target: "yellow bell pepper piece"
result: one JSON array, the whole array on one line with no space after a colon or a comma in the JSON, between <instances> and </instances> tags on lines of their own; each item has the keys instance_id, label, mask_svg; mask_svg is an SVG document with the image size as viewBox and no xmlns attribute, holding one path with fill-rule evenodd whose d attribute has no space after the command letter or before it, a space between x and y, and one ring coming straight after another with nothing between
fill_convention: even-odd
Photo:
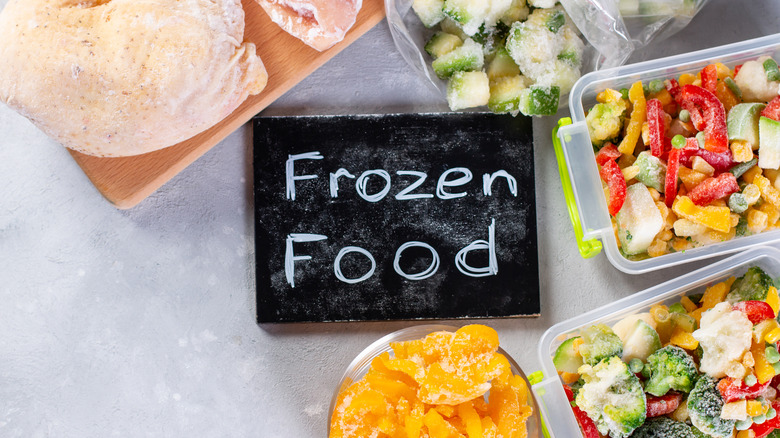
<instances>
[{"instance_id":1,"label":"yellow bell pepper piece","mask_svg":"<svg viewBox=\"0 0 780 438\"><path fill-rule=\"evenodd\" d=\"M697 306L689 297L685 296L683 297L682 297L680 302L686 310L687 312L691 312L697 308Z\"/></svg>"},{"instance_id":2,"label":"yellow bell pepper piece","mask_svg":"<svg viewBox=\"0 0 780 438\"><path fill-rule=\"evenodd\" d=\"M770 381L775 375L774 368L766 359L764 343L762 342L757 343L753 342L751 350L755 363L754 369L759 383L765 383Z\"/></svg>"},{"instance_id":3,"label":"yellow bell pepper piece","mask_svg":"<svg viewBox=\"0 0 780 438\"><path fill-rule=\"evenodd\" d=\"M767 296L765 300L770 306L773 310L776 317L780 308L780 298L777 290L774 286L770 286Z\"/></svg>"},{"instance_id":4,"label":"yellow bell pepper piece","mask_svg":"<svg viewBox=\"0 0 780 438\"><path fill-rule=\"evenodd\" d=\"M728 207L707 206L701 207L696 205L686 196L678 196L673 203L672 209L677 215L693 222L701 224L720 232L726 233L731 229L730 210Z\"/></svg>"},{"instance_id":5,"label":"yellow bell pepper piece","mask_svg":"<svg viewBox=\"0 0 780 438\"><path fill-rule=\"evenodd\" d=\"M753 400L749 400L748 402L747 400L747 411L748 415L752 417L760 415L764 413L762 403L758 401Z\"/></svg>"},{"instance_id":6,"label":"yellow bell pepper piece","mask_svg":"<svg viewBox=\"0 0 780 438\"><path fill-rule=\"evenodd\" d=\"M622 99L622 94L618 91L613 89L607 88L601 92L597 95L596 100L600 103L615 102Z\"/></svg>"},{"instance_id":7,"label":"yellow bell pepper piece","mask_svg":"<svg viewBox=\"0 0 780 438\"><path fill-rule=\"evenodd\" d=\"M775 328L767 333L764 337L764 341L768 343L774 344L780 340L780 328Z\"/></svg>"},{"instance_id":8,"label":"yellow bell pepper piece","mask_svg":"<svg viewBox=\"0 0 780 438\"><path fill-rule=\"evenodd\" d=\"M698 347L699 343L692 335L691 333L684 330L678 327L674 331L670 339L670 344L680 347L687 350L694 350Z\"/></svg>"},{"instance_id":9,"label":"yellow bell pepper piece","mask_svg":"<svg viewBox=\"0 0 780 438\"><path fill-rule=\"evenodd\" d=\"M643 87L641 81L636 81L629 90L629 98L633 106L629 122L626 130L626 134L618 147L619 151L624 154L632 154L636 145L638 139L641 133L641 128L643 123L646 119L646 104Z\"/></svg>"},{"instance_id":10,"label":"yellow bell pepper piece","mask_svg":"<svg viewBox=\"0 0 780 438\"><path fill-rule=\"evenodd\" d=\"M687 73L681 75L678 80L679 85L682 86L692 84L696 80L696 76Z\"/></svg>"}]
</instances>

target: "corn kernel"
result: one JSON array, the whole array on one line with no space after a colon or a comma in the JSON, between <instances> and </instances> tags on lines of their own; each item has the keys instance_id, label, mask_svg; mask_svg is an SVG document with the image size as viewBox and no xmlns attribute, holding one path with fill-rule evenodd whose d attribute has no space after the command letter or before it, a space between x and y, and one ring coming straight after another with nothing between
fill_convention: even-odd
<instances>
[{"instance_id":1,"label":"corn kernel","mask_svg":"<svg viewBox=\"0 0 780 438\"><path fill-rule=\"evenodd\" d=\"M664 230L658 234L657 238L665 242L666 242L670 241L674 236L674 234L670 229L666 229Z\"/></svg>"},{"instance_id":2,"label":"corn kernel","mask_svg":"<svg viewBox=\"0 0 780 438\"><path fill-rule=\"evenodd\" d=\"M718 62L719 63L715 63L717 74L718 79L724 79L729 76L731 76L731 70L726 66L722 63Z\"/></svg>"},{"instance_id":3,"label":"corn kernel","mask_svg":"<svg viewBox=\"0 0 780 438\"><path fill-rule=\"evenodd\" d=\"M572 373L564 372L561 374L561 378L564 384L572 384L578 381L580 377L580 374L576 373Z\"/></svg>"},{"instance_id":4,"label":"corn kernel","mask_svg":"<svg viewBox=\"0 0 780 438\"><path fill-rule=\"evenodd\" d=\"M648 191L653 199L654 201L658 202L660 199L661 194L655 189L649 186Z\"/></svg>"},{"instance_id":5,"label":"corn kernel","mask_svg":"<svg viewBox=\"0 0 780 438\"><path fill-rule=\"evenodd\" d=\"M706 231L707 227L703 225L695 223L687 219L679 219L675 221L673 226L675 235L683 237L692 236L704 233Z\"/></svg>"},{"instance_id":6,"label":"corn kernel","mask_svg":"<svg viewBox=\"0 0 780 438\"><path fill-rule=\"evenodd\" d=\"M647 252L650 257L658 257L664 255L668 253L668 246L667 241L662 240L656 237L648 248Z\"/></svg>"},{"instance_id":7,"label":"corn kernel","mask_svg":"<svg viewBox=\"0 0 780 438\"><path fill-rule=\"evenodd\" d=\"M733 362L726 367L725 373L727 376L732 378L742 380L745 376L747 374L747 370L744 365L738 362Z\"/></svg>"},{"instance_id":8,"label":"corn kernel","mask_svg":"<svg viewBox=\"0 0 780 438\"><path fill-rule=\"evenodd\" d=\"M780 327L780 324L774 319L767 319L755 325L753 331L753 336L754 342L759 343L765 338L768 333L775 329Z\"/></svg>"},{"instance_id":9,"label":"corn kernel","mask_svg":"<svg viewBox=\"0 0 780 438\"><path fill-rule=\"evenodd\" d=\"M643 122L641 129L641 136L642 140L645 145L649 145L650 144L649 131L649 126L647 122Z\"/></svg>"},{"instance_id":10,"label":"corn kernel","mask_svg":"<svg viewBox=\"0 0 780 438\"><path fill-rule=\"evenodd\" d=\"M747 162L753 159L754 155L753 152L752 147L747 141L741 140L735 140L731 142L730 147L733 157L734 162Z\"/></svg>"},{"instance_id":11,"label":"corn kernel","mask_svg":"<svg viewBox=\"0 0 780 438\"><path fill-rule=\"evenodd\" d=\"M680 76L678 80L679 85L682 86L692 84L695 80L696 78L697 77L691 74L685 73Z\"/></svg>"},{"instance_id":12,"label":"corn kernel","mask_svg":"<svg viewBox=\"0 0 780 438\"><path fill-rule=\"evenodd\" d=\"M686 310L687 312L691 312L697 308L697 306L689 297L685 296L683 297L682 297L680 301L683 306Z\"/></svg>"},{"instance_id":13,"label":"corn kernel","mask_svg":"<svg viewBox=\"0 0 780 438\"><path fill-rule=\"evenodd\" d=\"M742 177L743 181L748 182L746 183L752 184L755 177L762 174L762 170L759 166L754 166L744 173Z\"/></svg>"},{"instance_id":14,"label":"corn kernel","mask_svg":"<svg viewBox=\"0 0 780 438\"><path fill-rule=\"evenodd\" d=\"M715 168L702 158L698 156L694 156L691 161L691 168L696 171L710 176L714 175Z\"/></svg>"},{"instance_id":15,"label":"corn kernel","mask_svg":"<svg viewBox=\"0 0 780 438\"><path fill-rule=\"evenodd\" d=\"M747 430L743 430L739 431L736 435L736 438L756 438L756 435L754 431L749 429L745 429Z\"/></svg>"},{"instance_id":16,"label":"corn kernel","mask_svg":"<svg viewBox=\"0 0 780 438\"><path fill-rule=\"evenodd\" d=\"M627 167L622 169L622 172L625 180L628 181L634 178L640 173L640 169L639 166L632 165L632 166Z\"/></svg>"},{"instance_id":17,"label":"corn kernel","mask_svg":"<svg viewBox=\"0 0 780 438\"><path fill-rule=\"evenodd\" d=\"M780 207L780 191L772 186L769 180L763 176L757 175L754 179L753 183L758 187L761 193L762 198L767 201L771 203L776 207Z\"/></svg>"},{"instance_id":18,"label":"corn kernel","mask_svg":"<svg viewBox=\"0 0 780 438\"><path fill-rule=\"evenodd\" d=\"M757 209L767 214L768 220L768 224L775 224L780 218L780 211L773 204L769 203L764 203Z\"/></svg>"},{"instance_id":19,"label":"corn kernel","mask_svg":"<svg viewBox=\"0 0 780 438\"><path fill-rule=\"evenodd\" d=\"M743 355L742 361L742 365L746 368L751 368L755 366L755 360L753 354L749 351Z\"/></svg>"},{"instance_id":20,"label":"corn kernel","mask_svg":"<svg viewBox=\"0 0 780 438\"><path fill-rule=\"evenodd\" d=\"M584 344L584 340L581 338L576 338L572 343L573 348L576 353L579 353L579 349L582 344Z\"/></svg>"},{"instance_id":21,"label":"corn kernel","mask_svg":"<svg viewBox=\"0 0 780 438\"><path fill-rule=\"evenodd\" d=\"M760 191L757 185L751 183L745 186L745 187L742 191L742 193L749 206L753 205L757 202L760 197Z\"/></svg>"},{"instance_id":22,"label":"corn kernel","mask_svg":"<svg viewBox=\"0 0 780 438\"><path fill-rule=\"evenodd\" d=\"M767 214L759 210L749 208L747 214L747 225L749 230L753 233L759 233L763 231L767 228L768 224L768 218Z\"/></svg>"},{"instance_id":23,"label":"corn kernel","mask_svg":"<svg viewBox=\"0 0 780 438\"><path fill-rule=\"evenodd\" d=\"M672 240L672 247L675 251L680 252L694 248L693 243L684 238L677 237Z\"/></svg>"}]
</instances>

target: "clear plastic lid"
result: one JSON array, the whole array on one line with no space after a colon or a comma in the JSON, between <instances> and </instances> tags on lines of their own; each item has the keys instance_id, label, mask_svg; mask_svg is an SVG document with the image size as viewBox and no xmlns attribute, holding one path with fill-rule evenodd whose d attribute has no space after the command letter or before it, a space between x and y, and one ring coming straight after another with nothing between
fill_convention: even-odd
<instances>
[{"instance_id":1,"label":"clear plastic lid","mask_svg":"<svg viewBox=\"0 0 780 438\"><path fill-rule=\"evenodd\" d=\"M766 232L643 260L629 260L620 253L611 222L585 120L585 109L595 105L597 94L606 88L620 89L627 88L636 81L648 82L657 79L666 79L686 73L696 73L710 63L720 62L731 67L766 54L780 60L780 33L769 36L705 50L590 73L582 77L574 86L569 96L571 119L562 119L553 134L553 139L565 194L581 253L585 258L598 254L600 247L595 240L600 240L610 262L621 271L634 274L647 272L697 260L735 252L757 245L780 241L780 230Z\"/></svg>"},{"instance_id":2,"label":"clear plastic lid","mask_svg":"<svg viewBox=\"0 0 780 438\"><path fill-rule=\"evenodd\" d=\"M629 315L648 311L652 305L660 303L671 304L678 302L682 296L701 293L709 286L722 281L732 276L742 276L751 266L759 266L774 278L780 277L780 250L769 247L757 247L688 274L625 298L600 308L552 326L543 334L538 347L538 353L542 369L543 379L532 387L540 406L542 417L547 420L546 425L550 437L569 438L581 436L577 423L552 360L555 351L565 340L579 334L580 330L595 324L602 323L610 326Z\"/></svg>"}]
</instances>

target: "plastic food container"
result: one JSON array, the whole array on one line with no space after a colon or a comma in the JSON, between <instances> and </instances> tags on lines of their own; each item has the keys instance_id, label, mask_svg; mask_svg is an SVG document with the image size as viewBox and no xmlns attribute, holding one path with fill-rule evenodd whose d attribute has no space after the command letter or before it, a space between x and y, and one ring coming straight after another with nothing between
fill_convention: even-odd
<instances>
[{"instance_id":1,"label":"plastic food container","mask_svg":"<svg viewBox=\"0 0 780 438\"><path fill-rule=\"evenodd\" d=\"M341 391L362 378L369 370L373 359L385 352L391 352L390 343L420 339L431 333L439 331L456 331L459 327L447 325L429 325L425 324L402 329L391 333L377 340L362 351L348 366L332 397L328 415L328 430L330 427L330 423L338 396ZM502 354L508 359L513 373L522 377L528 386L529 390L529 398L528 403L533 409L533 413L527 420L528 438L541 437L541 418L536 399L528 379L514 359L500 347L497 351Z\"/></svg>"},{"instance_id":2,"label":"plastic food container","mask_svg":"<svg viewBox=\"0 0 780 438\"><path fill-rule=\"evenodd\" d=\"M751 236L739 237L732 240L638 261L629 260L620 253L611 222L585 120L585 110L591 108L596 102L596 94L606 88L620 89L629 87L634 81L641 80L645 83L655 79L665 79L685 73L696 73L708 64L720 61L731 68L765 54L780 59L780 33L756 39L671 57L589 73L581 78L574 86L569 96L570 118L561 119L553 133L553 141L565 198L581 255L586 259L599 253L603 247L610 262L619 270L629 273L643 273L697 260L735 252L758 245L780 240L780 230L766 232Z\"/></svg>"},{"instance_id":3,"label":"plastic food container","mask_svg":"<svg viewBox=\"0 0 780 438\"><path fill-rule=\"evenodd\" d=\"M541 377L538 372L531 375L532 380L542 379L531 388L535 393L541 409L542 418L556 420L546 422L548 437L569 438L581 436L578 426L552 360L552 356L563 341L579 334L580 330L598 323L603 323L611 326L628 315L649 311L651 306L658 303L671 304L679 301L681 296L703 293L706 287L724 280L732 276L742 276L751 266L759 266L774 278L780 276L780 251L774 248L758 247L633 295L603 307L552 326L542 335L538 352L542 366Z\"/></svg>"}]
</instances>

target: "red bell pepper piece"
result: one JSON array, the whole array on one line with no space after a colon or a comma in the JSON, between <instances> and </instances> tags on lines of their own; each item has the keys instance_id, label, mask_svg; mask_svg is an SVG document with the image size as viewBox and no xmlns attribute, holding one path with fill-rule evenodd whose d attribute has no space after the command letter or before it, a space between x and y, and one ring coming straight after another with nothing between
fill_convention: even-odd
<instances>
[{"instance_id":1,"label":"red bell pepper piece","mask_svg":"<svg viewBox=\"0 0 780 438\"><path fill-rule=\"evenodd\" d=\"M596 160L599 166L603 166L607 161L612 160L618 159L622 155L615 145L611 143L606 143L599 151L596 155Z\"/></svg>"},{"instance_id":2,"label":"red bell pepper piece","mask_svg":"<svg viewBox=\"0 0 780 438\"><path fill-rule=\"evenodd\" d=\"M676 79L672 78L664 81L665 87L675 101L676 101L681 90L679 83Z\"/></svg>"},{"instance_id":3,"label":"red bell pepper piece","mask_svg":"<svg viewBox=\"0 0 780 438\"><path fill-rule=\"evenodd\" d=\"M697 125L697 118L701 119L698 124L697 129L705 131L705 149L717 153L729 152L728 134L726 126L726 118L725 109L723 105L713 93L701 87L690 85L685 85L682 89L680 95L681 106L690 112L695 126Z\"/></svg>"},{"instance_id":4,"label":"red bell pepper piece","mask_svg":"<svg viewBox=\"0 0 780 438\"><path fill-rule=\"evenodd\" d=\"M768 303L761 301L750 300L736 303L733 306L733 310L737 310L743 312L754 325L759 323L765 320L772 319L775 317L774 311Z\"/></svg>"},{"instance_id":5,"label":"red bell pepper piece","mask_svg":"<svg viewBox=\"0 0 780 438\"><path fill-rule=\"evenodd\" d=\"M735 176L727 171L717 176L708 178L691 190L688 195L693 203L699 206L705 206L718 199L721 199L741 190Z\"/></svg>"},{"instance_id":6,"label":"red bell pepper piece","mask_svg":"<svg viewBox=\"0 0 780 438\"><path fill-rule=\"evenodd\" d=\"M675 411L679 406L682 399L682 394L671 392L663 396L658 397L647 395L647 418L657 417L668 414Z\"/></svg>"},{"instance_id":7,"label":"red bell pepper piece","mask_svg":"<svg viewBox=\"0 0 780 438\"><path fill-rule=\"evenodd\" d=\"M715 94L717 83L717 67L713 64L708 64L701 72L701 83L703 88Z\"/></svg>"},{"instance_id":8,"label":"red bell pepper piece","mask_svg":"<svg viewBox=\"0 0 780 438\"><path fill-rule=\"evenodd\" d=\"M599 438L600 436L597 428L594 422L582 409L577 406L571 406L576 419L584 438ZM568 386L564 384L564 389L566 393L567 397L570 402L574 402L573 390Z\"/></svg>"},{"instance_id":9,"label":"red bell pepper piece","mask_svg":"<svg viewBox=\"0 0 780 438\"><path fill-rule=\"evenodd\" d=\"M769 382L761 383L757 383L751 386L747 386L742 379L736 379L729 377L725 377L719 381L717 387L725 402L728 403L745 399L754 399L763 393L769 385Z\"/></svg>"},{"instance_id":10,"label":"red bell pepper piece","mask_svg":"<svg viewBox=\"0 0 780 438\"><path fill-rule=\"evenodd\" d=\"M780 121L780 96L776 96L772 101L770 101L767 105L762 111L760 115L774 120L776 121Z\"/></svg>"},{"instance_id":11,"label":"red bell pepper piece","mask_svg":"<svg viewBox=\"0 0 780 438\"><path fill-rule=\"evenodd\" d=\"M719 153L714 153L707 150L698 148L698 142L693 142L690 147L686 145L681 156L681 164L687 167L691 167L693 157L698 156L702 158L714 168L716 174L726 172L733 167L737 163L733 161L733 156L730 151Z\"/></svg>"},{"instance_id":12,"label":"red bell pepper piece","mask_svg":"<svg viewBox=\"0 0 780 438\"><path fill-rule=\"evenodd\" d=\"M664 117L664 112L660 100L656 99L651 99L646 102L646 111L651 151L652 155L656 157L661 157L664 152L664 140L665 136Z\"/></svg>"},{"instance_id":13,"label":"red bell pepper piece","mask_svg":"<svg viewBox=\"0 0 780 438\"><path fill-rule=\"evenodd\" d=\"M742 68L743 64L741 64L734 67L734 76L736 76Z\"/></svg>"},{"instance_id":14,"label":"red bell pepper piece","mask_svg":"<svg viewBox=\"0 0 780 438\"><path fill-rule=\"evenodd\" d=\"M665 202L667 207L671 208L677 195L678 173L680 163L681 149L672 148L669 152L667 162L667 170L665 180Z\"/></svg>"},{"instance_id":15,"label":"red bell pepper piece","mask_svg":"<svg viewBox=\"0 0 780 438\"><path fill-rule=\"evenodd\" d=\"M625 179L619 166L614 160L608 160L600 169L600 176L607 184L610 194L608 208L610 215L614 216L620 211L625 201L627 193L627 188Z\"/></svg>"},{"instance_id":16,"label":"red bell pepper piece","mask_svg":"<svg viewBox=\"0 0 780 438\"><path fill-rule=\"evenodd\" d=\"M764 438L768 435L773 431L780 428L780 415L778 415L773 418L765 421L764 423L760 424L753 423L750 428L755 434L755 438ZM776 411L780 412L780 400L776 400L772 402L772 406Z\"/></svg>"}]
</instances>

